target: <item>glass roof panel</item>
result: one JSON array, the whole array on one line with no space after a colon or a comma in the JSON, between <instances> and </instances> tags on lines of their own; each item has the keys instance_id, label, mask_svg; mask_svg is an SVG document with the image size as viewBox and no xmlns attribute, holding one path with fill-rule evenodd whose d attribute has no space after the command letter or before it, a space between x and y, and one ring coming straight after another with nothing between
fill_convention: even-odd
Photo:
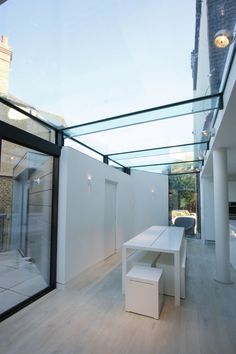
<instances>
[{"instance_id":1,"label":"glass roof panel","mask_svg":"<svg viewBox=\"0 0 236 354\"><path fill-rule=\"evenodd\" d=\"M173 174L192 173L201 171L202 163L201 161L197 161L195 162L187 162L176 164L166 164L154 166L146 166L134 168L136 170L140 170L144 171L149 172L164 174Z\"/></svg>"},{"instance_id":2,"label":"glass roof panel","mask_svg":"<svg viewBox=\"0 0 236 354\"><path fill-rule=\"evenodd\" d=\"M221 101L221 95L217 95L213 96L202 97L201 99L195 99L187 101L180 103L176 103L165 106L155 108L148 110L110 118L73 127L69 128L65 128L64 131L68 137L73 137L85 135L128 126L170 118L196 113L200 112L213 110L220 107Z\"/></svg>"},{"instance_id":3,"label":"glass roof panel","mask_svg":"<svg viewBox=\"0 0 236 354\"><path fill-rule=\"evenodd\" d=\"M133 158L137 158L151 156L162 155L166 155L170 153L183 153L187 152L196 151L206 150L207 146L207 142L199 142L201 143L196 143L183 145L179 145L163 147L155 149L152 149L127 152L123 153L111 154L108 156L112 157L117 160L121 160Z\"/></svg>"},{"instance_id":4,"label":"glass roof panel","mask_svg":"<svg viewBox=\"0 0 236 354\"><path fill-rule=\"evenodd\" d=\"M186 0L182 1L170 0L126 1L122 0L70 1L62 0L22 1L2 1L0 14L1 32L7 42L6 46L12 55L9 56L10 66L7 89L6 97L20 100L28 105L36 108L40 115L58 126L62 124L69 126L89 122L100 117L109 117L124 113L161 105L219 92L225 65L229 48L220 50L214 46L214 34L223 28L234 31L236 12L236 4L231 1L214 1ZM32 81L37 83L32 90ZM206 12L213 15L205 17ZM184 20L180 21L184 14Z\"/></svg>"},{"instance_id":5,"label":"glass roof panel","mask_svg":"<svg viewBox=\"0 0 236 354\"><path fill-rule=\"evenodd\" d=\"M30 109L31 113L46 123L50 122L56 128L80 125L78 128L68 129L66 133L103 154L108 154L204 141L208 141L211 136L211 129L218 108L221 103L219 96L210 98L206 95L222 92L227 74L225 70L230 67L230 50L232 55L232 45L220 51L214 44L214 35L222 26L230 31L235 31L236 3L232 6L232 1L215 1L185 0L181 2L171 0L149 1L97 0L92 3L88 1L75 1L57 0L34 2L26 0L12 0L1 3L0 19L2 39L0 45L7 54L9 66L4 76L7 81L2 95L18 106ZM154 162L154 155L142 156L145 162ZM194 96L198 98L205 95L204 99L178 103ZM173 161L173 155L165 154L167 162ZM185 16L184 22L179 20L184 12ZM141 156L131 157L141 162ZM100 117L114 117L101 121ZM144 110L148 107L158 107L155 109ZM32 89L32 81L37 83ZM213 15L205 17L206 12ZM184 40L175 40L184 36ZM196 152L191 154L195 159ZM122 115L127 112L135 113ZM157 161L163 161L158 157Z\"/></svg>"},{"instance_id":6,"label":"glass roof panel","mask_svg":"<svg viewBox=\"0 0 236 354\"><path fill-rule=\"evenodd\" d=\"M171 163L185 161L192 161L198 159L203 159L204 156L207 149L207 143L195 143L197 144L192 144L184 146L178 146L166 148L148 150L144 151L131 152L131 153L113 155L109 156L116 161L119 161L123 165L127 167L137 166L141 165Z\"/></svg>"},{"instance_id":7,"label":"glass roof panel","mask_svg":"<svg viewBox=\"0 0 236 354\"><path fill-rule=\"evenodd\" d=\"M21 106L19 103L16 110L13 105L6 105L8 101L0 99L0 120L11 125L30 133L35 135L50 142L55 143L55 132L53 128L45 122L45 123L38 120L33 120L31 117L32 113L30 107Z\"/></svg>"},{"instance_id":8,"label":"glass roof panel","mask_svg":"<svg viewBox=\"0 0 236 354\"><path fill-rule=\"evenodd\" d=\"M181 116L171 119L160 120L153 122L124 127L86 135L75 138L74 139L79 141L105 155L110 155L116 153L121 153L138 150L142 150L166 147L175 145L192 144L196 142L208 141L208 137L203 135L199 130L199 137L193 133L194 125L197 120L202 120L202 113L197 113L199 114Z\"/></svg>"}]
</instances>

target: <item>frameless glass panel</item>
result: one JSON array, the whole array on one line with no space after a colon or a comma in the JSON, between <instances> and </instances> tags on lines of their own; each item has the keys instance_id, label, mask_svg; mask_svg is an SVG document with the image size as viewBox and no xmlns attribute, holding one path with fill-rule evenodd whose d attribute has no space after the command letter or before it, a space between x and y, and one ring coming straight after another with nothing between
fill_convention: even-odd
<instances>
[{"instance_id":1,"label":"frameless glass panel","mask_svg":"<svg viewBox=\"0 0 236 354\"><path fill-rule=\"evenodd\" d=\"M50 280L51 219L52 203L52 182L53 158L49 156L27 148L6 141L2 141L0 175L0 314L49 286Z\"/></svg>"},{"instance_id":2,"label":"frameless glass panel","mask_svg":"<svg viewBox=\"0 0 236 354\"><path fill-rule=\"evenodd\" d=\"M198 175L194 173L190 174L174 175L169 175L169 221L170 225L182 226L185 230L185 236L190 237L198 238L200 230L199 209L199 189L198 185L199 185Z\"/></svg>"},{"instance_id":3,"label":"frameless glass panel","mask_svg":"<svg viewBox=\"0 0 236 354\"><path fill-rule=\"evenodd\" d=\"M201 112L193 116L193 120L194 124L193 126L194 136L195 141L206 141L210 140L211 137L214 132L213 133L212 126L213 122L216 116L217 116L218 110L212 110L214 111L209 111Z\"/></svg>"},{"instance_id":4,"label":"frameless glass panel","mask_svg":"<svg viewBox=\"0 0 236 354\"><path fill-rule=\"evenodd\" d=\"M77 138L75 138L105 155L109 155L113 153L131 151L145 149L149 149L173 145L178 145L190 143L194 143L193 126L193 115L188 115L171 119L161 120L149 123L126 127L116 129L87 135Z\"/></svg>"},{"instance_id":5,"label":"frameless glass panel","mask_svg":"<svg viewBox=\"0 0 236 354\"><path fill-rule=\"evenodd\" d=\"M168 155L171 153L188 152L193 150L194 144L187 144L189 145L184 145L172 146L154 149L144 150L134 151L122 153L112 154L108 155L112 158L116 159L117 161L122 160L134 158L138 158L152 156ZM198 145L203 144L201 143L195 145L197 149Z\"/></svg>"},{"instance_id":6,"label":"frameless glass panel","mask_svg":"<svg viewBox=\"0 0 236 354\"><path fill-rule=\"evenodd\" d=\"M42 123L35 121L26 115L20 112L15 109L10 107L5 104L0 102L0 120L21 129L25 131L35 135L41 138L54 143L55 141L55 133L54 129L47 126ZM24 107L19 105L19 108L27 112L28 113L32 114L32 109L29 107Z\"/></svg>"},{"instance_id":7,"label":"frameless glass panel","mask_svg":"<svg viewBox=\"0 0 236 354\"><path fill-rule=\"evenodd\" d=\"M91 134L76 138L75 139L98 151L104 155L108 155L115 159L120 156L116 153L125 154L130 151L133 151L150 149L150 152L138 153L134 152L131 156L135 157L140 154L140 156L153 155L169 152L164 149L156 153L155 149L160 148L177 145L181 145L192 144L198 142L206 142L209 140L209 136L203 135L201 126L202 116L202 112L195 115L189 115L178 117L171 119L161 120L153 122L106 131ZM198 136L194 132L194 127L200 121L199 132ZM123 160L124 155L120 155ZM201 137L197 140L199 135Z\"/></svg>"},{"instance_id":8,"label":"frameless glass panel","mask_svg":"<svg viewBox=\"0 0 236 354\"><path fill-rule=\"evenodd\" d=\"M121 154L110 155L111 158L117 161L126 166L134 166L147 164L151 164L170 163L184 161L192 161L198 159L203 159L204 156L207 149L207 143L197 143L195 144L187 145L183 146L167 147L158 149L154 149L143 151L138 151L129 153Z\"/></svg>"},{"instance_id":9,"label":"frameless glass panel","mask_svg":"<svg viewBox=\"0 0 236 354\"><path fill-rule=\"evenodd\" d=\"M164 164L167 164L177 162L177 163L182 162L193 161L194 159L194 155L195 155L194 151L189 151L191 152L177 153L178 152L167 155L164 155L148 157L129 159L118 161L128 167L137 167L140 165Z\"/></svg>"},{"instance_id":10,"label":"frameless glass panel","mask_svg":"<svg viewBox=\"0 0 236 354\"><path fill-rule=\"evenodd\" d=\"M200 2L192 1L186 2L166 1L160 6L159 1L152 1L147 6L142 2L135 2L135 12L131 1L122 6L120 2L103 0L103 7L99 1L94 3L91 10L90 2L82 1L73 1L69 6L66 0L59 1L55 0L34 2L25 0L20 1L7 1L2 4L0 13L1 33L8 36L8 44L6 36L3 43L4 49L8 51L8 62L7 79L5 94L10 96L15 95L36 107L43 107L50 112L56 112L65 117L71 125L89 121L94 117L102 117L115 115L144 108L187 99L192 91L192 81L194 81L194 96L197 97L220 91L220 85L224 68L227 63L228 48L220 49L214 46L214 35L219 29L226 28L230 31L234 31L236 11L235 1L222 1ZM161 33L162 39L155 47L156 33ZM179 21L183 13L187 15L185 21ZM176 37L181 39L184 32L184 40L176 42ZM32 82L37 83L32 91ZM212 14L205 18L205 13ZM168 21L172 26L165 26ZM192 72L190 66L190 52Z\"/></svg>"},{"instance_id":11,"label":"frameless glass panel","mask_svg":"<svg viewBox=\"0 0 236 354\"><path fill-rule=\"evenodd\" d=\"M64 130L68 136L72 137L85 135L106 130L114 129L122 127L160 120L170 118L186 115L199 112L212 110L218 108L220 105L220 96L215 96L211 97L203 97L197 101L192 100L185 102L177 104L170 105L162 107L159 107L143 112L134 113L118 117L106 119L91 123L89 123L72 128L67 128Z\"/></svg>"}]
</instances>

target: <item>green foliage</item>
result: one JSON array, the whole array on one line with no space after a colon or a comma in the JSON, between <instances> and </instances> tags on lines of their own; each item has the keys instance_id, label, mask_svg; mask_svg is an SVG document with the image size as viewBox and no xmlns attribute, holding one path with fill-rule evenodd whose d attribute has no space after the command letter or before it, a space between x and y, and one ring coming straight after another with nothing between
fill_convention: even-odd
<instances>
[{"instance_id":1,"label":"green foliage","mask_svg":"<svg viewBox=\"0 0 236 354\"><path fill-rule=\"evenodd\" d=\"M197 200L196 187L196 174L185 174L183 175L173 175L169 176L169 210L173 217L177 216L190 215L190 213L196 213L196 204ZM176 215L173 215L173 211L174 213Z\"/></svg>"},{"instance_id":2,"label":"green foliage","mask_svg":"<svg viewBox=\"0 0 236 354\"><path fill-rule=\"evenodd\" d=\"M196 179L196 178L195 174L185 174L183 175L175 175L169 176L169 190L188 190L195 191Z\"/></svg>"}]
</instances>

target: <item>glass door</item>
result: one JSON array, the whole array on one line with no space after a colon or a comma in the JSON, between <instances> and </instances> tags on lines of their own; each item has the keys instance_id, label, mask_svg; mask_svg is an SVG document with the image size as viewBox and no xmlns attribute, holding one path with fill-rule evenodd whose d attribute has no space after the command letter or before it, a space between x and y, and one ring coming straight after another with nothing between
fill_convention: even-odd
<instances>
[{"instance_id":1,"label":"glass door","mask_svg":"<svg viewBox=\"0 0 236 354\"><path fill-rule=\"evenodd\" d=\"M169 225L181 226L185 228L185 236L195 238L200 238L200 232L199 193L199 181L198 174L194 173L187 174L183 174L169 175Z\"/></svg>"},{"instance_id":2,"label":"glass door","mask_svg":"<svg viewBox=\"0 0 236 354\"><path fill-rule=\"evenodd\" d=\"M0 173L0 315L6 311L21 303L50 286L51 242L52 191L53 189L53 157L48 155L5 140L1 140Z\"/></svg>"}]
</instances>

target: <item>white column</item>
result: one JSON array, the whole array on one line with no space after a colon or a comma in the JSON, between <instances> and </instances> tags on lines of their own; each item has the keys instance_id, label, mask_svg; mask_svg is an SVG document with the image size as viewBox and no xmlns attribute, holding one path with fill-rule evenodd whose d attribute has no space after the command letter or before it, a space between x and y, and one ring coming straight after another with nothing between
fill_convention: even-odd
<instances>
[{"instance_id":1,"label":"white column","mask_svg":"<svg viewBox=\"0 0 236 354\"><path fill-rule=\"evenodd\" d=\"M228 189L227 166L227 150L222 148L223 149L217 149L213 151L213 165L214 187L214 202L215 224L215 235L216 267L216 280L223 283L231 283L230 274L230 267L229 244L229 223L228 200Z\"/></svg>"},{"instance_id":2,"label":"white column","mask_svg":"<svg viewBox=\"0 0 236 354\"><path fill-rule=\"evenodd\" d=\"M215 233L214 212L214 195L213 178L211 177L201 177L201 195L200 199L201 203L201 238L202 242L207 241L215 241Z\"/></svg>"}]
</instances>

